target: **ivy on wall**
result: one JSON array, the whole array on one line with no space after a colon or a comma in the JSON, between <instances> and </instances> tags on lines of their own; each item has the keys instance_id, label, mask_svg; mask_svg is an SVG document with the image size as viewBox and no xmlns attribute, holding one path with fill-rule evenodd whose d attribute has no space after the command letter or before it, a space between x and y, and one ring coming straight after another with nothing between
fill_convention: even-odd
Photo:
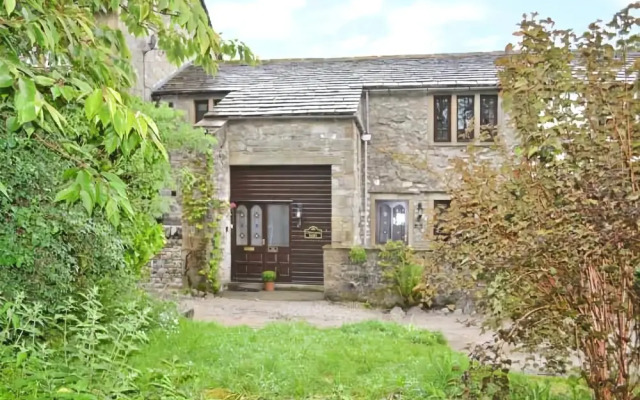
<instances>
[{"instance_id":1,"label":"ivy on wall","mask_svg":"<svg viewBox=\"0 0 640 400\"><path fill-rule=\"evenodd\" d=\"M220 222L224 213L228 207L227 203L216 198L214 158L214 150L208 150L200 154L204 157L204 167L200 159L194 160L194 168L183 167L181 177L182 202L183 216L194 231L185 233L191 243L194 237L204 238L209 249L208 260L205 267L200 269L199 273L207 276L214 293L219 292L221 284L218 273L222 257Z\"/></svg>"}]
</instances>

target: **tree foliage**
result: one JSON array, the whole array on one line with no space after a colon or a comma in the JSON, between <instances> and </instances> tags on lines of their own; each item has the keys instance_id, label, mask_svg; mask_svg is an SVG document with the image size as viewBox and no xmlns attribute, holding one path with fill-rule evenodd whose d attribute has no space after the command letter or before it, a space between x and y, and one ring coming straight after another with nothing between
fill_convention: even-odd
<instances>
[{"instance_id":1,"label":"tree foliage","mask_svg":"<svg viewBox=\"0 0 640 400\"><path fill-rule=\"evenodd\" d=\"M177 111L142 102L128 93L135 77L123 31L106 24L106 15L114 15L124 23L130 33L139 36L157 35L159 48L165 51L170 61L180 64L189 59L212 73L220 57L239 57L247 62L253 62L253 54L240 42L223 40L211 29L205 12L197 0L106 0L54 1L25 0L16 2L5 1L0 9L0 114L6 123L0 124L0 236L0 292L10 297L21 290L32 300L42 300L47 309L53 308L72 291L83 290L103 280L126 287L164 243L164 233L155 220L165 211L158 191L170 180L167 150L183 147L203 148L210 142L201 130L191 128Z\"/></svg>"},{"instance_id":2,"label":"tree foliage","mask_svg":"<svg viewBox=\"0 0 640 400\"><path fill-rule=\"evenodd\" d=\"M519 141L517 149L502 148L502 165L472 157L469 161L457 161L455 170L461 178L452 190L452 207L446 217L450 237L436 246L435 255L438 260L453 263L480 280L485 286L482 305L489 316L488 326L499 331L498 340L528 352L542 352L549 367L562 367L568 355L580 356L583 375L598 399L632 399L637 386L640 363L640 299L634 275L640 263L640 186L638 181L640 148L639 100L640 62L635 57L640 39L636 34L640 21L632 14L640 7L637 3L616 14L608 24L595 22L582 34L556 29L551 19L539 19L536 14L525 16L516 35L521 38L519 51L499 61L503 102Z\"/></svg>"},{"instance_id":3,"label":"tree foliage","mask_svg":"<svg viewBox=\"0 0 640 400\"><path fill-rule=\"evenodd\" d=\"M241 43L224 41L209 27L206 13L197 0L140 0L132 1L110 0L53 1L25 0L20 2L6 1L0 12L0 81L1 108L9 114L5 128L10 132L17 131L41 143L73 163L65 175L65 186L56 194L56 200L70 203L81 202L90 215L95 208L104 209L110 222L117 226L122 215L132 217L134 213L127 195L126 186L120 175L123 164L138 153L146 159L158 152L166 156L155 122L147 115L131 108L131 97L127 93L135 78L130 61L130 54L122 31L101 23L100 15L117 14L131 33L137 36L157 35L159 48L165 51L169 60L179 65L191 58L209 72L214 72L218 56L239 57L246 61L253 62L253 54ZM86 129L72 130L59 110L70 106L83 107L86 119ZM2 192L11 198L11 193L3 183Z\"/></svg>"}]
</instances>

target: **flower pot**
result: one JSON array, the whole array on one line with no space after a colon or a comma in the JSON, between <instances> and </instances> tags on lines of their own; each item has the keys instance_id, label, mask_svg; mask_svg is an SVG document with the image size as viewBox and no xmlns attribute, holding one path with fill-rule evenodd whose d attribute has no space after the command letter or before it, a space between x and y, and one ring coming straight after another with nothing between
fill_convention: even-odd
<instances>
[{"instance_id":1,"label":"flower pot","mask_svg":"<svg viewBox=\"0 0 640 400\"><path fill-rule=\"evenodd\" d=\"M266 281L268 282L264 282L264 290L267 291L274 291L275 285L276 284L272 281Z\"/></svg>"}]
</instances>

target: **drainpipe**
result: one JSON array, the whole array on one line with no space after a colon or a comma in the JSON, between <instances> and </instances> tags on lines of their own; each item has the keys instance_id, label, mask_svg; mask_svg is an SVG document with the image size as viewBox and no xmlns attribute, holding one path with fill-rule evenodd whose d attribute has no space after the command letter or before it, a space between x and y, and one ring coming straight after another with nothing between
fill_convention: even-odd
<instances>
[{"instance_id":1,"label":"drainpipe","mask_svg":"<svg viewBox=\"0 0 640 400\"><path fill-rule=\"evenodd\" d=\"M371 138L370 132L369 115L369 92L368 89L365 93L365 132L363 136L364 146L364 223L364 244L365 246L369 245L369 230L370 226L369 221L369 212L368 189L368 143Z\"/></svg>"}]
</instances>

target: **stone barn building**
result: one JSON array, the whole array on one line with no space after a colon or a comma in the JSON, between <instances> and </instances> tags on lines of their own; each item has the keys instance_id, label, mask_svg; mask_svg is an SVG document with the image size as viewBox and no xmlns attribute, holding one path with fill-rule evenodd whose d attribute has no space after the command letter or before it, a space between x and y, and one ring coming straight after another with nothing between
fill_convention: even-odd
<instances>
[{"instance_id":1,"label":"stone barn building","mask_svg":"<svg viewBox=\"0 0 640 400\"><path fill-rule=\"evenodd\" d=\"M185 111L189 121L205 128L217 138L215 183L218 198L236 206L223 216L221 227L223 254L219 275L224 284L260 282L261 271L275 269L279 275L275 286L306 285L323 289L328 298L367 300L380 280L380 271L370 267L350 265L348 258L349 249L357 244L373 251L379 245L391 240L402 240L416 249L425 249L433 236L436 209L448 207L446 173L453 158L465 157L469 143L476 144L482 157L494 157L492 136L512 140L501 105L495 61L505 53L457 54L329 59L299 59L262 61L257 67L228 63L220 66L218 74L211 77L198 67L189 64L155 87L153 98ZM179 206L173 219L173 225L179 225ZM173 240L170 245L179 247L181 242Z\"/></svg>"}]
</instances>

